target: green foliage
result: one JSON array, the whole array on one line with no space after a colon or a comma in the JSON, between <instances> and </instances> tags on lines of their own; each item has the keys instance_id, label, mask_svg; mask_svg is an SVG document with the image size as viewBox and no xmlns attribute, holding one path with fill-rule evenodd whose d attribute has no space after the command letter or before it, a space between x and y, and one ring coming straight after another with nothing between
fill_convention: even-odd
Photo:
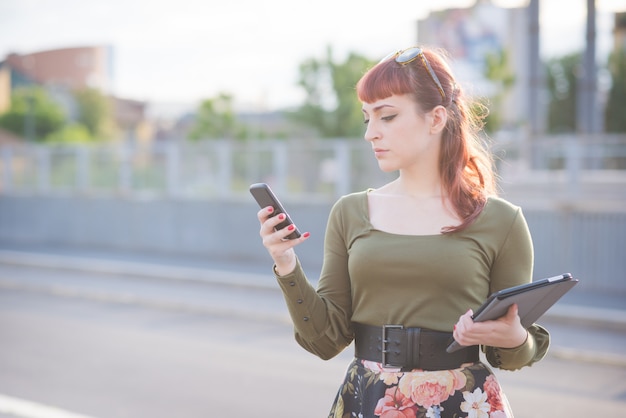
<instances>
[{"instance_id":1,"label":"green foliage","mask_svg":"<svg viewBox=\"0 0 626 418\"><path fill-rule=\"evenodd\" d=\"M515 77L510 65L509 52L503 49L497 53L488 53L485 57L485 67L484 74L486 78L495 84L497 92L490 100L489 106L491 110L485 118L485 130L489 132L495 132L501 127L502 123L501 109L503 100L506 95L515 84Z\"/></svg>"},{"instance_id":2,"label":"green foliage","mask_svg":"<svg viewBox=\"0 0 626 418\"><path fill-rule=\"evenodd\" d=\"M555 133L570 132L574 132L576 128L577 84L576 72L581 60L581 53L576 53L553 59L548 62L547 81L547 86L549 91L550 99L548 111L548 132Z\"/></svg>"},{"instance_id":3,"label":"green foliage","mask_svg":"<svg viewBox=\"0 0 626 418\"><path fill-rule=\"evenodd\" d=\"M217 96L203 101L198 109L196 119L187 137L192 140L209 139L245 139L248 135L246 127L242 124L238 123L233 110L233 97L229 94L221 93Z\"/></svg>"},{"instance_id":4,"label":"green foliage","mask_svg":"<svg viewBox=\"0 0 626 418\"><path fill-rule=\"evenodd\" d=\"M609 57L609 68L612 78L612 85L609 91L607 103L605 111L605 130L608 132L626 132L626 52L622 50L623 51L615 52Z\"/></svg>"},{"instance_id":5,"label":"green foliage","mask_svg":"<svg viewBox=\"0 0 626 418\"><path fill-rule=\"evenodd\" d=\"M74 96L78 109L78 113L77 122L85 127L90 135L94 138L103 140L110 139L114 136L115 126L113 112L110 100L102 94L100 90L89 88L74 91Z\"/></svg>"},{"instance_id":6,"label":"green foliage","mask_svg":"<svg viewBox=\"0 0 626 418\"><path fill-rule=\"evenodd\" d=\"M300 73L299 84L306 92L305 103L299 109L287 115L294 121L313 128L323 137L329 138L363 136L363 117L360 104L356 96L355 88L356 84L367 68L374 64L374 62L356 53L350 53L345 62L334 62L332 55L332 49L328 46L326 57L320 60L311 57L300 65Z\"/></svg>"},{"instance_id":7,"label":"green foliage","mask_svg":"<svg viewBox=\"0 0 626 418\"><path fill-rule=\"evenodd\" d=\"M60 129L46 136L45 141L49 143L89 143L94 141L94 137L84 125L75 123L71 123L64 126Z\"/></svg>"},{"instance_id":8,"label":"green foliage","mask_svg":"<svg viewBox=\"0 0 626 418\"><path fill-rule=\"evenodd\" d=\"M23 87L15 90L11 98L11 106L8 111L0 116L0 126L9 131L30 140L41 141L49 135L58 130L66 123L66 117L61 107L49 97L46 91L40 87Z\"/></svg>"}]
</instances>

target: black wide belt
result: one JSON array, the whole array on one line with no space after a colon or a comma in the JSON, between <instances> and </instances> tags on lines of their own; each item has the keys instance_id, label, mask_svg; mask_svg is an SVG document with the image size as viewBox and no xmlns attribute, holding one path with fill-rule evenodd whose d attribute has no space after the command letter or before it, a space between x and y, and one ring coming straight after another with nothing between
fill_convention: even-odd
<instances>
[{"instance_id":1,"label":"black wide belt","mask_svg":"<svg viewBox=\"0 0 626 418\"><path fill-rule=\"evenodd\" d=\"M429 371L455 369L466 363L473 363L479 361L479 346L466 347L452 353L447 353L446 348L452 340L452 333L412 327L406 328L400 325L371 326L354 322L353 326L355 331L355 357L362 359L381 363L386 367L400 368L404 370L420 369Z\"/></svg>"}]
</instances>

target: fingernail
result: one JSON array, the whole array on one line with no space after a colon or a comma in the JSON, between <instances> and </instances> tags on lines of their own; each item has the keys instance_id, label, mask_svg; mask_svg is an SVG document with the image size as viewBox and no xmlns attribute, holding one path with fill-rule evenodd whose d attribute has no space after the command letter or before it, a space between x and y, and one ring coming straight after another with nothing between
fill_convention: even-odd
<instances>
[{"instance_id":1,"label":"fingernail","mask_svg":"<svg viewBox=\"0 0 626 418\"><path fill-rule=\"evenodd\" d=\"M306 233L302 234L303 237L307 238L311 235L310 234L309 232L304 232Z\"/></svg>"},{"instance_id":2,"label":"fingernail","mask_svg":"<svg viewBox=\"0 0 626 418\"><path fill-rule=\"evenodd\" d=\"M268 206L268 210L267 208L268 213L272 213L274 210L274 209L271 205L269 208Z\"/></svg>"},{"instance_id":3,"label":"fingernail","mask_svg":"<svg viewBox=\"0 0 626 418\"><path fill-rule=\"evenodd\" d=\"M293 225L289 225L288 228L289 231L293 231L295 228L295 226Z\"/></svg>"},{"instance_id":4,"label":"fingernail","mask_svg":"<svg viewBox=\"0 0 626 418\"><path fill-rule=\"evenodd\" d=\"M455 331L457 327L456 325L456 323L453 328Z\"/></svg>"},{"instance_id":5,"label":"fingernail","mask_svg":"<svg viewBox=\"0 0 626 418\"><path fill-rule=\"evenodd\" d=\"M278 216L280 220L284 220L285 218L285 214L281 214L283 213L279 214Z\"/></svg>"}]
</instances>

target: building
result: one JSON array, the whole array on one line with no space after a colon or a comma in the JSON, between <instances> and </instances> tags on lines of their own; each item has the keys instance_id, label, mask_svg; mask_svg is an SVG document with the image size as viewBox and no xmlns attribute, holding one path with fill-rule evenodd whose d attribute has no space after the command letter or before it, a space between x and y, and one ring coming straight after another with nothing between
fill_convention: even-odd
<instances>
[{"instance_id":1,"label":"building","mask_svg":"<svg viewBox=\"0 0 626 418\"><path fill-rule=\"evenodd\" d=\"M500 8L488 0L478 0L471 8L454 8L432 12L424 19L418 21L417 36L419 44L442 47L450 53L456 76L466 87L470 95L492 98L492 107L497 107L503 122L503 129L516 129L528 123L529 79L528 53L530 48L529 25L529 16L526 8ZM513 86L508 90L488 80L484 75L486 54L502 55L507 54L509 68L515 80ZM493 106L496 99L497 106Z\"/></svg>"},{"instance_id":2,"label":"building","mask_svg":"<svg viewBox=\"0 0 626 418\"><path fill-rule=\"evenodd\" d=\"M27 54L10 53L0 64L0 114L10 108L10 99L13 90L23 86L35 85L45 87L54 99L64 108L70 119L76 116L76 108L72 95L73 91L86 88L95 88L111 99L117 124L122 131L122 138L144 139L146 128L145 103L133 100L117 98L112 94L113 78L113 49L107 46L83 46L41 51Z\"/></svg>"}]
</instances>

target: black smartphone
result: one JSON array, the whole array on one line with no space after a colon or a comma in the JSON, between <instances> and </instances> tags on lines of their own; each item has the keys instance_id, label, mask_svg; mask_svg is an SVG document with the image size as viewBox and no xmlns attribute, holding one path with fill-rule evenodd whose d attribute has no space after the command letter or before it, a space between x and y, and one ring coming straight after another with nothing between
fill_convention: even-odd
<instances>
[{"instance_id":1,"label":"black smartphone","mask_svg":"<svg viewBox=\"0 0 626 418\"><path fill-rule=\"evenodd\" d=\"M278 199L269 186L265 183L255 183L249 187L250 192L262 209L268 206L272 206L275 211L271 214L271 218L283 212L286 216L286 219L275 227L276 230L282 229L293 223L291 219ZM285 238L290 239L295 239L301 236L300 232L297 228Z\"/></svg>"}]
</instances>

